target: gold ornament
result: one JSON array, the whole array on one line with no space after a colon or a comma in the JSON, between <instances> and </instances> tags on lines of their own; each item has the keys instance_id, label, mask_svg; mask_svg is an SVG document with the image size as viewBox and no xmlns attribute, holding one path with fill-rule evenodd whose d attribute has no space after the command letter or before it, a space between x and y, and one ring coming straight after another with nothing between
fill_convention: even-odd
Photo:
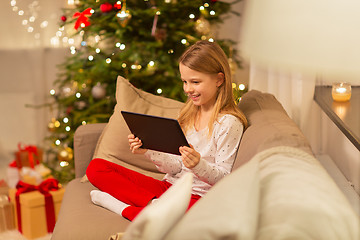
<instances>
[{"instance_id":1,"label":"gold ornament","mask_svg":"<svg viewBox=\"0 0 360 240\"><path fill-rule=\"evenodd\" d=\"M235 61L234 61L232 57L233 55L233 49L231 45L229 48L229 55L228 62L230 66L230 69L232 77L236 74L237 69L237 65Z\"/></svg>"},{"instance_id":2,"label":"gold ornament","mask_svg":"<svg viewBox=\"0 0 360 240\"><path fill-rule=\"evenodd\" d=\"M68 162L72 160L73 158L73 152L72 148L68 147L64 147L66 148L62 149L59 151L57 156L59 161L64 162L62 161Z\"/></svg>"},{"instance_id":3,"label":"gold ornament","mask_svg":"<svg viewBox=\"0 0 360 240\"><path fill-rule=\"evenodd\" d=\"M195 30L199 33L203 35L206 35L210 33L210 25L209 21L204 18L205 17L200 17L197 21L196 19L195 26Z\"/></svg>"},{"instance_id":4,"label":"gold ornament","mask_svg":"<svg viewBox=\"0 0 360 240\"><path fill-rule=\"evenodd\" d=\"M126 8L126 1L124 0L122 4L122 7L120 11L116 14L117 18L118 21L121 26L124 27L126 26L128 22L131 18L132 16L130 12Z\"/></svg>"},{"instance_id":5,"label":"gold ornament","mask_svg":"<svg viewBox=\"0 0 360 240\"><path fill-rule=\"evenodd\" d=\"M229 63L232 76L234 76L236 72L237 68L237 66L234 60L230 57L228 60Z\"/></svg>"},{"instance_id":6,"label":"gold ornament","mask_svg":"<svg viewBox=\"0 0 360 240\"><path fill-rule=\"evenodd\" d=\"M48 130L52 132L54 132L56 129L57 128L60 126L60 122L54 118L53 119L52 117L51 122L48 123Z\"/></svg>"}]
</instances>

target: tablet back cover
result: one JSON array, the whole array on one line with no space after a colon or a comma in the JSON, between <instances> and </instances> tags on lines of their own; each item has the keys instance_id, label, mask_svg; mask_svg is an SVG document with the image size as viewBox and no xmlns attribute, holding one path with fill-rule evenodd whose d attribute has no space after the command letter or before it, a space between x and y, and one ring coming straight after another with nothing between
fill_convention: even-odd
<instances>
[{"instance_id":1,"label":"tablet back cover","mask_svg":"<svg viewBox=\"0 0 360 240\"><path fill-rule=\"evenodd\" d=\"M173 119L143 114L125 111L121 111L122 114L131 132L142 141L143 145L142 148L154 150L173 154L180 155L179 148L181 146L189 146L185 136L177 120Z\"/></svg>"}]
</instances>

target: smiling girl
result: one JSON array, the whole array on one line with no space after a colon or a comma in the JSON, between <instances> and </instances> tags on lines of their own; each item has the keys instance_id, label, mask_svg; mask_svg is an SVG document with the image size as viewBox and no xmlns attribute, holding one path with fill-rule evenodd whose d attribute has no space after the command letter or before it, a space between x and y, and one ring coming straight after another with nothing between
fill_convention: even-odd
<instances>
[{"instance_id":1,"label":"smiling girl","mask_svg":"<svg viewBox=\"0 0 360 240\"><path fill-rule=\"evenodd\" d=\"M217 43L206 41L199 41L185 51L178 62L184 91L188 98L179 115L178 120L191 147L182 146L179 150L182 156L173 155L140 148L142 144L141 140L131 134L128 138L131 151L136 154L143 154L156 165L159 171L166 173L162 181L146 176L102 159L96 159L92 160L87 170L87 175L91 183L102 191L95 190L91 192L92 201L96 204L109 209L131 220L145 207L153 201L158 198L182 176L189 171L193 174L192 196L189 204L189 208L199 199L206 194L213 185L231 172L241 137L244 129L247 125L247 121L244 115L236 106L232 93L232 84L230 68L226 55Z\"/></svg>"}]
</instances>

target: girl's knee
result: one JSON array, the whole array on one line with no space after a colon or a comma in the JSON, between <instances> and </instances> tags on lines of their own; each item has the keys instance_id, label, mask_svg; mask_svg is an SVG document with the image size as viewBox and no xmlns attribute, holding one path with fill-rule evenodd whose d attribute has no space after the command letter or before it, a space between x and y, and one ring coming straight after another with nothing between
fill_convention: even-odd
<instances>
[{"instance_id":1,"label":"girl's knee","mask_svg":"<svg viewBox=\"0 0 360 240\"><path fill-rule=\"evenodd\" d=\"M103 159L97 158L92 160L91 161L88 166L86 170L86 174L90 182L92 182L92 179L96 178L96 174L97 176L100 170L101 171L109 162Z\"/></svg>"}]
</instances>

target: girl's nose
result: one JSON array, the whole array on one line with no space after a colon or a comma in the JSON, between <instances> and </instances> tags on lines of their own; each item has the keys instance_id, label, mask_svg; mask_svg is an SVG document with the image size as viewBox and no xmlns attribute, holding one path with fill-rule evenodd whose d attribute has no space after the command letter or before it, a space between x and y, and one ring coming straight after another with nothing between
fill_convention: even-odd
<instances>
[{"instance_id":1,"label":"girl's nose","mask_svg":"<svg viewBox=\"0 0 360 240\"><path fill-rule=\"evenodd\" d=\"M189 85L191 84L184 84L183 88L185 93L191 93L193 90L191 86Z\"/></svg>"}]
</instances>

